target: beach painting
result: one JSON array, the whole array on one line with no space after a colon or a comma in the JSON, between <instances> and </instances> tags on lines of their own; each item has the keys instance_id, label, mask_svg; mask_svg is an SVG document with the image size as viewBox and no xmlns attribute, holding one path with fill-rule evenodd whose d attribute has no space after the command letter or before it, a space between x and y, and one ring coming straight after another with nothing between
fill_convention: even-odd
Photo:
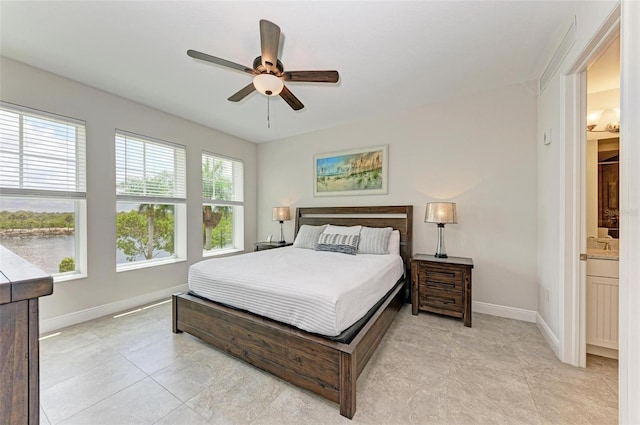
<instances>
[{"instance_id":1,"label":"beach painting","mask_svg":"<svg viewBox=\"0 0 640 425\"><path fill-rule=\"evenodd\" d=\"M388 145L338 152L314 155L314 196L364 195L387 194L388 160Z\"/></svg>"}]
</instances>

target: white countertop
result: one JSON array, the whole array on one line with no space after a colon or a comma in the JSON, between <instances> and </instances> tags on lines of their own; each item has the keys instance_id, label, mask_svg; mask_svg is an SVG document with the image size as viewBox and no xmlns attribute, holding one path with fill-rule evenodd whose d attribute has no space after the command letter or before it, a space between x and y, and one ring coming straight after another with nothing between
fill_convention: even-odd
<instances>
[{"instance_id":1,"label":"white countertop","mask_svg":"<svg viewBox=\"0 0 640 425\"><path fill-rule=\"evenodd\" d=\"M617 251L607 250L601 249L589 248L587 251L587 259L599 259L619 261L619 252Z\"/></svg>"}]
</instances>

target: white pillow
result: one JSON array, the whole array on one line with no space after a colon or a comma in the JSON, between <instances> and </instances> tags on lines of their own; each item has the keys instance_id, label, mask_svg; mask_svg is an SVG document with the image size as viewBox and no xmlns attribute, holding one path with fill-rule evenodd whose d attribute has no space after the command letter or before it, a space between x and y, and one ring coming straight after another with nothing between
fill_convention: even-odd
<instances>
[{"instance_id":1,"label":"white pillow","mask_svg":"<svg viewBox=\"0 0 640 425\"><path fill-rule=\"evenodd\" d=\"M328 234L354 235L359 235L362 228L362 225L352 226L335 226L330 224L325 228L323 233Z\"/></svg>"},{"instance_id":2,"label":"white pillow","mask_svg":"<svg viewBox=\"0 0 640 425\"><path fill-rule=\"evenodd\" d=\"M368 254L385 255L389 254L388 246L389 244L389 239L393 229L392 227L376 228L363 226L361 230L360 235L360 240L358 246L358 254Z\"/></svg>"},{"instance_id":3,"label":"white pillow","mask_svg":"<svg viewBox=\"0 0 640 425\"><path fill-rule=\"evenodd\" d=\"M293 244L293 247L300 248L311 249L315 249L319 238L325 229L326 225L317 226L307 225L302 225L299 229Z\"/></svg>"},{"instance_id":4,"label":"white pillow","mask_svg":"<svg viewBox=\"0 0 640 425\"><path fill-rule=\"evenodd\" d=\"M400 232L397 230L393 230L389 238L388 247L389 254L394 255L400 255Z\"/></svg>"}]
</instances>

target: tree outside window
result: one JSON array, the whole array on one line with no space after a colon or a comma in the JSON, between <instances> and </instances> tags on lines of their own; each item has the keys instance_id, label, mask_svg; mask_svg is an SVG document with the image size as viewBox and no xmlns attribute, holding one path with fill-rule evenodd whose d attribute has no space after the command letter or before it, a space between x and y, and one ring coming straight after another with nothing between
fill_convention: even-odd
<instances>
[{"instance_id":1,"label":"tree outside window","mask_svg":"<svg viewBox=\"0 0 640 425\"><path fill-rule=\"evenodd\" d=\"M203 205L202 209L203 235L203 250L205 254L225 249L242 249L243 243L242 218L242 191L243 167L240 161L232 160L205 153L202 154L202 183Z\"/></svg>"},{"instance_id":2,"label":"tree outside window","mask_svg":"<svg viewBox=\"0 0 640 425\"><path fill-rule=\"evenodd\" d=\"M143 262L170 257L185 258L186 235L176 229L185 228L178 224L184 220L186 185L185 147L179 145L118 131L116 131L116 161L117 199L116 232L117 264Z\"/></svg>"}]
</instances>

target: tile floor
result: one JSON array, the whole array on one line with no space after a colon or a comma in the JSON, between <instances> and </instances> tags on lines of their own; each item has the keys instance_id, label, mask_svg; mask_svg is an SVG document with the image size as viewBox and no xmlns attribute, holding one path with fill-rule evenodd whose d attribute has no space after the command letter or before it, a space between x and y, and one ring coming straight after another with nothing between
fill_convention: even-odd
<instances>
[{"instance_id":1,"label":"tile floor","mask_svg":"<svg viewBox=\"0 0 640 425\"><path fill-rule=\"evenodd\" d=\"M61 334L41 340L41 424L48 424L354 424L599 424L617 423L617 361L589 356L587 369L574 368L558 361L534 324L474 313L474 328L465 328L459 320L422 313L412 317L409 304L403 307L383 341L358 381L357 410L352 422L340 416L338 406L219 352L187 334L172 335L170 302L116 318L105 317L64 329Z\"/></svg>"}]
</instances>

